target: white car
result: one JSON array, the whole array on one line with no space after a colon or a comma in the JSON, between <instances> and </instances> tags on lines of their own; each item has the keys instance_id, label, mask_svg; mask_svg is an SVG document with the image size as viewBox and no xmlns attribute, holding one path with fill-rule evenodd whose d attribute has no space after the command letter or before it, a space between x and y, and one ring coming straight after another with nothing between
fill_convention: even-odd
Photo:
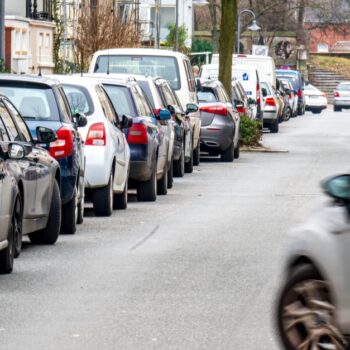
<instances>
[{"instance_id":1,"label":"white car","mask_svg":"<svg viewBox=\"0 0 350 350\"><path fill-rule=\"evenodd\" d=\"M86 168L85 173L85 189L86 199L91 199L93 203L93 211L96 216L110 216L114 209L127 209L128 176L130 164L130 151L128 143L122 129L130 127L133 119L126 116L118 116L101 83L96 79L77 76L55 76L61 83L71 108L74 113L82 113L86 116L88 121L87 126L78 129L85 143Z\"/></svg>"},{"instance_id":2,"label":"white car","mask_svg":"<svg viewBox=\"0 0 350 350\"><path fill-rule=\"evenodd\" d=\"M348 349L346 339L350 334L350 211L350 175L340 175L323 182L323 187L325 191L331 198L320 207L307 221L292 232L286 256L286 267L284 271L284 279L277 303L277 325L281 341L286 349L291 350L304 349L317 350L326 349L343 350Z\"/></svg>"},{"instance_id":3,"label":"white car","mask_svg":"<svg viewBox=\"0 0 350 350\"><path fill-rule=\"evenodd\" d=\"M310 84L308 84L304 86L305 106L305 110L310 111L315 114L319 114L323 110L327 108L327 103L328 103L326 95L321 91L314 86Z\"/></svg>"}]
</instances>

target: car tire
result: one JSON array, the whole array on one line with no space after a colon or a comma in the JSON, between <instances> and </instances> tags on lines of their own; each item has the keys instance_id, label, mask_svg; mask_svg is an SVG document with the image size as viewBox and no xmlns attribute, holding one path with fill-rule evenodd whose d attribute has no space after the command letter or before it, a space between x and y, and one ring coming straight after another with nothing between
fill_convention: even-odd
<instances>
[{"instance_id":1,"label":"car tire","mask_svg":"<svg viewBox=\"0 0 350 350\"><path fill-rule=\"evenodd\" d=\"M224 162L233 162L234 160L234 143L232 140L232 142L228 149L221 153L221 161Z\"/></svg>"},{"instance_id":2,"label":"car tire","mask_svg":"<svg viewBox=\"0 0 350 350\"><path fill-rule=\"evenodd\" d=\"M185 160L184 162L185 153L184 144L181 151L180 159L173 161L173 173L175 177L183 177L185 173Z\"/></svg>"},{"instance_id":3,"label":"car tire","mask_svg":"<svg viewBox=\"0 0 350 350\"><path fill-rule=\"evenodd\" d=\"M84 219L84 209L85 205L84 194L83 196L78 204L77 211L77 219L76 223L80 225L81 224L83 223Z\"/></svg>"},{"instance_id":4,"label":"car tire","mask_svg":"<svg viewBox=\"0 0 350 350\"><path fill-rule=\"evenodd\" d=\"M12 219L12 226L14 238L14 257L17 258L20 254L22 247L22 236L23 214L23 204L20 193L18 193L15 203L14 208Z\"/></svg>"},{"instance_id":5,"label":"car tire","mask_svg":"<svg viewBox=\"0 0 350 350\"><path fill-rule=\"evenodd\" d=\"M126 181L123 192L114 195L113 208L119 210L123 210L127 209L128 197L128 179L126 179Z\"/></svg>"},{"instance_id":6,"label":"car tire","mask_svg":"<svg viewBox=\"0 0 350 350\"><path fill-rule=\"evenodd\" d=\"M192 173L193 171L193 153L194 153L192 150L190 158L186 163L185 161L185 173ZM191 147L193 147L193 138L192 140Z\"/></svg>"},{"instance_id":7,"label":"car tire","mask_svg":"<svg viewBox=\"0 0 350 350\"><path fill-rule=\"evenodd\" d=\"M170 189L173 187L173 181L174 173L173 160L171 160L170 165L170 167L168 171L168 179L167 188Z\"/></svg>"},{"instance_id":8,"label":"car tire","mask_svg":"<svg viewBox=\"0 0 350 350\"><path fill-rule=\"evenodd\" d=\"M197 146L193 152L193 164L194 166L198 166L200 163L200 143L199 141Z\"/></svg>"},{"instance_id":9,"label":"car tire","mask_svg":"<svg viewBox=\"0 0 350 350\"><path fill-rule=\"evenodd\" d=\"M298 115L302 115L305 114L305 107L298 107L297 109L297 113Z\"/></svg>"},{"instance_id":10,"label":"car tire","mask_svg":"<svg viewBox=\"0 0 350 350\"><path fill-rule=\"evenodd\" d=\"M93 211L95 215L95 216L106 217L110 217L113 211L113 176L112 172L111 172L108 183L107 185L101 188L94 189L93 192Z\"/></svg>"},{"instance_id":11,"label":"car tire","mask_svg":"<svg viewBox=\"0 0 350 350\"><path fill-rule=\"evenodd\" d=\"M157 189L156 168L157 170L156 162L153 163L155 163L153 167L151 178L147 181L137 183L137 199L140 201L144 201L149 202L156 201L157 195Z\"/></svg>"},{"instance_id":12,"label":"car tire","mask_svg":"<svg viewBox=\"0 0 350 350\"><path fill-rule=\"evenodd\" d=\"M54 181L53 190L51 204L47 224L45 228L39 231L35 232L29 234L29 240L34 244L48 244L52 245L56 242L59 236L61 223L61 204L60 191L57 180Z\"/></svg>"},{"instance_id":13,"label":"car tire","mask_svg":"<svg viewBox=\"0 0 350 350\"><path fill-rule=\"evenodd\" d=\"M318 333L317 339L320 343L322 341L329 346L325 348L330 348L331 334L335 335L334 329L337 329L334 314L330 309L336 310L332 304L330 293L327 282L323 281L315 269L310 265L302 265L295 268L295 270L288 276L287 280L282 289L278 299L277 314L277 327L280 339L286 350L294 350L298 349L302 342L307 340L312 332L307 332L308 329L306 317L307 316L321 321L313 324L311 321L314 334ZM346 349L343 338L337 336L340 345L344 345L343 349ZM306 343L304 348L311 349L312 346L310 341L309 345ZM339 346L333 346L337 349L341 349ZM284 329L288 327L288 332ZM320 346L316 348L323 348L323 346ZM291 326L294 322L295 327ZM323 330L326 334L322 335Z\"/></svg>"},{"instance_id":14,"label":"car tire","mask_svg":"<svg viewBox=\"0 0 350 350\"><path fill-rule=\"evenodd\" d=\"M4 249L0 251L0 274L8 274L12 272L13 271L14 259L15 251L14 232L11 220L9 227L7 241L8 239L8 246Z\"/></svg>"},{"instance_id":15,"label":"car tire","mask_svg":"<svg viewBox=\"0 0 350 350\"><path fill-rule=\"evenodd\" d=\"M237 159L240 157L240 143L238 139L237 144L237 145L235 149L234 150L234 158Z\"/></svg>"},{"instance_id":16,"label":"car tire","mask_svg":"<svg viewBox=\"0 0 350 350\"><path fill-rule=\"evenodd\" d=\"M78 212L77 196L77 192L76 187L74 190L72 199L66 204L62 207L62 212L61 233L63 234L74 234L76 231L76 227Z\"/></svg>"},{"instance_id":17,"label":"car tire","mask_svg":"<svg viewBox=\"0 0 350 350\"><path fill-rule=\"evenodd\" d=\"M277 118L276 121L272 124L271 124L269 128L271 133L278 133L279 129L279 125L278 120Z\"/></svg>"},{"instance_id":18,"label":"car tire","mask_svg":"<svg viewBox=\"0 0 350 350\"><path fill-rule=\"evenodd\" d=\"M313 112L311 113L315 114L319 114L323 111L320 109L315 109L311 111Z\"/></svg>"},{"instance_id":19,"label":"car tire","mask_svg":"<svg viewBox=\"0 0 350 350\"><path fill-rule=\"evenodd\" d=\"M165 195L167 194L168 176L167 165L166 163L164 169L163 173L163 177L159 180L157 182L157 195Z\"/></svg>"},{"instance_id":20,"label":"car tire","mask_svg":"<svg viewBox=\"0 0 350 350\"><path fill-rule=\"evenodd\" d=\"M292 112L290 107L287 107L287 108L284 115L284 121L288 121L290 119Z\"/></svg>"},{"instance_id":21,"label":"car tire","mask_svg":"<svg viewBox=\"0 0 350 350\"><path fill-rule=\"evenodd\" d=\"M342 108L338 106L335 106L334 104L334 109L333 107L334 112L341 112Z\"/></svg>"}]
</instances>

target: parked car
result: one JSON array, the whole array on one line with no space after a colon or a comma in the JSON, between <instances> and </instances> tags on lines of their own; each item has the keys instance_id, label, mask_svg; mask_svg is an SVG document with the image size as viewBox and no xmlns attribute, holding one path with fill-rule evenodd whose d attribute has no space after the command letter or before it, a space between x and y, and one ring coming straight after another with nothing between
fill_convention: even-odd
<instances>
[{"instance_id":1,"label":"parked car","mask_svg":"<svg viewBox=\"0 0 350 350\"><path fill-rule=\"evenodd\" d=\"M131 188L136 188L138 201L155 201L158 194L166 194L168 182L167 177L168 146L166 142L164 130L161 128L142 90L134 78L125 79L114 76L110 78L99 78L111 101L115 109L119 115L130 115L133 119L133 125L128 129L124 130L129 144L131 157L130 163L129 184ZM163 110L159 113L158 120L169 120L171 116L167 110Z\"/></svg>"},{"instance_id":2,"label":"parked car","mask_svg":"<svg viewBox=\"0 0 350 350\"><path fill-rule=\"evenodd\" d=\"M327 108L327 103L328 103L326 95L324 93L314 86L312 84L308 83L308 84L304 86L305 103L305 107L307 111L311 111L312 113L317 114L321 113L322 111L323 110Z\"/></svg>"},{"instance_id":3,"label":"parked car","mask_svg":"<svg viewBox=\"0 0 350 350\"><path fill-rule=\"evenodd\" d=\"M343 109L349 109L350 107L350 81L344 81L339 84L336 88L334 92L334 110L335 112L339 112Z\"/></svg>"},{"instance_id":4,"label":"parked car","mask_svg":"<svg viewBox=\"0 0 350 350\"><path fill-rule=\"evenodd\" d=\"M12 273L14 258L20 254L22 243L22 235L29 235L30 240L37 244L54 244L58 238L60 232L61 216L61 202L60 193L61 177L58 162L44 149L38 143L48 144L56 141L56 134L50 129L39 126L36 129L37 142L33 140L30 131L17 110L6 97L1 95L0 100L0 198L1 202L0 211L0 273Z\"/></svg>"},{"instance_id":5,"label":"parked car","mask_svg":"<svg viewBox=\"0 0 350 350\"><path fill-rule=\"evenodd\" d=\"M252 108L251 101L248 97L241 83L237 79L233 78L232 81L232 102L233 104L236 108L240 116L247 116L251 119L254 119L254 112Z\"/></svg>"},{"instance_id":6,"label":"parked car","mask_svg":"<svg viewBox=\"0 0 350 350\"><path fill-rule=\"evenodd\" d=\"M83 223L84 199L84 181L85 163L83 146L83 142L78 131L78 126L85 126L87 121L84 115L72 115L69 105L60 83L56 80L37 76L9 75L0 75L0 92L7 96L13 103L19 111L25 120L34 138L36 137L36 127L43 126L53 129L57 135L57 140L45 146L53 157L58 160L61 171L61 187L62 215L61 232L71 234L76 233L76 224Z\"/></svg>"},{"instance_id":7,"label":"parked car","mask_svg":"<svg viewBox=\"0 0 350 350\"><path fill-rule=\"evenodd\" d=\"M183 54L175 51L138 48L128 48L126 49L110 49L95 52L91 61L89 69L89 73L119 73L145 75L153 77L161 77L168 81L178 97L183 109L189 111L190 120L193 131L193 164L198 165L200 161L199 136L200 138L200 117L198 108L188 108L188 104L192 105L197 103L196 88L196 84L189 58Z\"/></svg>"},{"instance_id":8,"label":"parked car","mask_svg":"<svg viewBox=\"0 0 350 350\"><path fill-rule=\"evenodd\" d=\"M289 96L282 83L280 79L276 79L277 91L276 89L277 95L278 97L283 100L283 105L282 120L284 121L288 121L292 115L292 109L290 105Z\"/></svg>"},{"instance_id":9,"label":"parked car","mask_svg":"<svg viewBox=\"0 0 350 350\"><path fill-rule=\"evenodd\" d=\"M277 98L270 83L266 82L261 82L262 89L262 93L264 105L264 109L263 126L269 128L272 133L278 133L279 129L279 125L278 104Z\"/></svg>"},{"instance_id":10,"label":"parked car","mask_svg":"<svg viewBox=\"0 0 350 350\"><path fill-rule=\"evenodd\" d=\"M276 71L276 77L280 79L289 80L292 84L296 94L298 97L298 115L303 115L305 112L305 98L303 90L304 83L304 79L300 71L294 70L289 70L279 69L277 70Z\"/></svg>"},{"instance_id":11,"label":"parked car","mask_svg":"<svg viewBox=\"0 0 350 350\"><path fill-rule=\"evenodd\" d=\"M298 115L298 110L297 112L298 106L298 97L295 92L293 86L291 82L287 80L282 79L280 80L284 88L285 92L288 96L289 100L289 104L292 112L291 115L291 117L297 117Z\"/></svg>"},{"instance_id":12,"label":"parked car","mask_svg":"<svg viewBox=\"0 0 350 350\"><path fill-rule=\"evenodd\" d=\"M128 196L128 177L130 165L130 150L123 130L131 126L132 122L132 118L126 115L118 115L102 85L97 79L78 76L55 76L61 83L68 100L70 108L73 114L79 113L85 115L87 119L87 125L78 129L85 143L85 155L86 159L85 180L85 188L86 200L91 200L93 204L93 211L96 216L111 216L113 209L126 209Z\"/></svg>"},{"instance_id":13,"label":"parked car","mask_svg":"<svg viewBox=\"0 0 350 350\"><path fill-rule=\"evenodd\" d=\"M202 89L197 93L198 97L202 122L201 125L201 151L207 152L211 155L221 155L221 160L227 162L232 162L235 158L239 158L240 151L239 136L240 118L239 114L233 105L221 82L212 80L206 82L202 82Z\"/></svg>"},{"instance_id":14,"label":"parked car","mask_svg":"<svg viewBox=\"0 0 350 350\"><path fill-rule=\"evenodd\" d=\"M348 267L350 263L350 222L349 218L350 188L350 175L340 175L327 180L321 185L330 198L317 209L305 223L294 229L290 235L288 247L285 257L284 279L281 285L281 289L278 295L276 319L277 327L280 339L285 349L332 349L343 350L348 349L346 336L350 334L350 271Z\"/></svg>"}]
</instances>

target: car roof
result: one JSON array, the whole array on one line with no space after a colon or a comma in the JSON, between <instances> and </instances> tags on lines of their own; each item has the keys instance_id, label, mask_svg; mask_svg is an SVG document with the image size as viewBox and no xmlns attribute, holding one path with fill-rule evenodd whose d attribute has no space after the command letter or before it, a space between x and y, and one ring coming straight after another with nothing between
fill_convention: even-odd
<instances>
[{"instance_id":1,"label":"car roof","mask_svg":"<svg viewBox=\"0 0 350 350\"><path fill-rule=\"evenodd\" d=\"M212 79L208 79L208 80L203 81L202 80L201 85L205 87L210 87L215 88L221 86L221 84L219 80Z\"/></svg>"},{"instance_id":2,"label":"car roof","mask_svg":"<svg viewBox=\"0 0 350 350\"><path fill-rule=\"evenodd\" d=\"M87 84L96 85L100 83L97 79L88 77L82 76L79 74L75 74L73 75L47 75L46 77L54 79L59 81L60 83L65 84L83 84L81 85Z\"/></svg>"},{"instance_id":3,"label":"car roof","mask_svg":"<svg viewBox=\"0 0 350 350\"><path fill-rule=\"evenodd\" d=\"M0 80L3 80L16 82L20 82L37 83L46 85L51 86L55 86L60 84L60 82L56 79L48 77L43 76L24 74L26 75L8 74L0 74Z\"/></svg>"},{"instance_id":4,"label":"car roof","mask_svg":"<svg viewBox=\"0 0 350 350\"><path fill-rule=\"evenodd\" d=\"M160 56L169 56L182 58L187 56L179 52L174 52L176 51L158 49L148 48L110 48L112 49L101 50L94 53L94 55L98 56L99 55L118 55L116 54L123 55L139 55Z\"/></svg>"}]
</instances>

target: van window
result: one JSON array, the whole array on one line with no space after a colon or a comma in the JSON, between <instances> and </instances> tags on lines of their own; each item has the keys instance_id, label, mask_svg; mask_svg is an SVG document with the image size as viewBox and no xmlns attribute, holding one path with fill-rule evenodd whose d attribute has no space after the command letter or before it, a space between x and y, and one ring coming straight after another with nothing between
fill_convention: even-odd
<instances>
[{"instance_id":1,"label":"van window","mask_svg":"<svg viewBox=\"0 0 350 350\"><path fill-rule=\"evenodd\" d=\"M181 86L178 63L175 57L167 56L137 55L102 55L98 57L94 68L94 72L99 73L106 73L108 68L110 73L117 73L132 74L154 76L160 76L169 82L173 89L179 90Z\"/></svg>"}]
</instances>

